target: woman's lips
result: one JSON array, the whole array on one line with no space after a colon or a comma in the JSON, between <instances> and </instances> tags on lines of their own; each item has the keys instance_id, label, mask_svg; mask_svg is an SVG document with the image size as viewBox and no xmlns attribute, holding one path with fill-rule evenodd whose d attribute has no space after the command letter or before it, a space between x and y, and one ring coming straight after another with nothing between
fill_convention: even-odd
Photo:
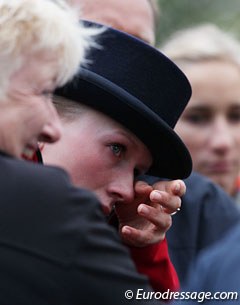
<instances>
[{"instance_id":1,"label":"woman's lips","mask_svg":"<svg viewBox=\"0 0 240 305\"><path fill-rule=\"evenodd\" d=\"M36 152L37 148L37 146L31 146L29 145L25 147L22 153L22 158L26 160L31 160L29 161L33 160L33 158Z\"/></svg>"},{"instance_id":2,"label":"woman's lips","mask_svg":"<svg viewBox=\"0 0 240 305\"><path fill-rule=\"evenodd\" d=\"M108 216L112 211L113 207L114 207L114 203L111 203L107 204L101 204L102 206L102 208L104 215Z\"/></svg>"},{"instance_id":3,"label":"woman's lips","mask_svg":"<svg viewBox=\"0 0 240 305\"><path fill-rule=\"evenodd\" d=\"M231 162L227 161L218 161L220 162L215 162L208 165L207 167L207 171L211 173L221 174L223 173L227 173L231 171L232 171L233 167Z\"/></svg>"}]
</instances>

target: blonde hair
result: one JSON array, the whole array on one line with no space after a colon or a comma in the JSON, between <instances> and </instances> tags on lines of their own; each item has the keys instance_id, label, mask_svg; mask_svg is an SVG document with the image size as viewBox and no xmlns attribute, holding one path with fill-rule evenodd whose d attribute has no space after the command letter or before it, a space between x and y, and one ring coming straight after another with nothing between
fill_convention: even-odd
<instances>
[{"instance_id":1,"label":"blonde hair","mask_svg":"<svg viewBox=\"0 0 240 305\"><path fill-rule=\"evenodd\" d=\"M178 64L182 64L192 62L197 62L207 60L221 60L231 62L235 64L240 64L240 44L236 38L232 34L225 32L216 26L217 25L206 23L208 24L203 24L190 28L178 31L174 34L160 47L161 51L169 57Z\"/></svg>"},{"instance_id":2,"label":"blonde hair","mask_svg":"<svg viewBox=\"0 0 240 305\"><path fill-rule=\"evenodd\" d=\"M78 13L75 11L63 1L59 0L1 0L0 3L0 98L5 95L10 76L20 67L25 52L35 52L43 50L48 50L55 53L58 61L58 71L56 83L57 87L63 85L74 76L78 69L80 63L83 63L85 51L91 43L91 36L96 35L96 30L85 28L79 21Z\"/></svg>"},{"instance_id":3,"label":"blonde hair","mask_svg":"<svg viewBox=\"0 0 240 305\"><path fill-rule=\"evenodd\" d=\"M53 102L58 113L61 119L66 122L70 122L75 120L79 118L79 116L83 114L83 113L90 112L88 111L92 109L91 108L79 102L73 101L60 96L54 95L53 98Z\"/></svg>"}]
</instances>

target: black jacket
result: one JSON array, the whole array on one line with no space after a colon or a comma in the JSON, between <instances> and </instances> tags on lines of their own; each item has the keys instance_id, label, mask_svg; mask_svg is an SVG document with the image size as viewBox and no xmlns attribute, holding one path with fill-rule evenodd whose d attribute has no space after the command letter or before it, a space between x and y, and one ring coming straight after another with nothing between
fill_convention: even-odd
<instances>
[{"instance_id":1,"label":"black jacket","mask_svg":"<svg viewBox=\"0 0 240 305\"><path fill-rule=\"evenodd\" d=\"M149 304L148 300L142 302L134 300L137 289L150 290L146 279L137 273L127 251L121 244L117 233L106 223L98 201L90 192L72 187L64 171L51 167L47 167L17 160L1 153L0 158L0 181L1 185L0 214L0 305L7 305L102 305L114 305L130 303L125 297L125 291L131 289L135 295L130 304ZM152 304L160 303L152 300Z\"/></svg>"}]
</instances>

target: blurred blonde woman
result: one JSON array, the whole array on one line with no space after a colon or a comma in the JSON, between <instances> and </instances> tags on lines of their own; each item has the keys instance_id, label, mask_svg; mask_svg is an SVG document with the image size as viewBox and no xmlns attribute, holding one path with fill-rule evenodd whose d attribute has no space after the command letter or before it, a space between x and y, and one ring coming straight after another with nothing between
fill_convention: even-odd
<instances>
[{"instance_id":1,"label":"blurred blonde woman","mask_svg":"<svg viewBox=\"0 0 240 305\"><path fill-rule=\"evenodd\" d=\"M190 151L193 161L193 169L208 177L218 184L240 204L239 191L237 187L237 180L240 168L240 44L233 36L223 31L213 24L203 24L198 26L180 31L176 33L167 41L161 46L161 50L182 68L189 79L192 86L193 93L190 101L176 126L176 131L180 135Z\"/></svg>"}]
</instances>

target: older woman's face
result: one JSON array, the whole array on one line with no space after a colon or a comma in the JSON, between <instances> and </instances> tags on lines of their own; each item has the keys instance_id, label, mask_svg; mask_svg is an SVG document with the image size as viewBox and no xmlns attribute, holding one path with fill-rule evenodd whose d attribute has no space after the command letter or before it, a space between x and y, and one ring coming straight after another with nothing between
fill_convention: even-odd
<instances>
[{"instance_id":1,"label":"older woman's face","mask_svg":"<svg viewBox=\"0 0 240 305\"><path fill-rule=\"evenodd\" d=\"M119 124L108 117L96 111L88 110L88 112L69 122L64 122L63 134L61 140L57 143L53 145L45 145L42 152L43 154L44 163L61 166L68 171L74 183L79 186L88 188L96 193L103 205L105 214L108 214L116 202L130 203L134 198L134 179L136 174L143 173L150 167L152 160L150 152L138 138Z\"/></svg>"},{"instance_id":2,"label":"older woman's face","mask_svg":"<svg viewBox=\"0 0 240 305\"><path fill-rule=\"evenodd\" d=\"M1 143L1 149L19 158L26 153L30 158L37 146L37 141L53 142L59 139L61 131L59 118L52 103L50 94L55 89L55 80L57 69L57 63L54 54L50 54L44 51L32 54L26 54L20 68L11 76L7 93L6 101L0 105L4 108L4 129L1 129L1 133L6 133L0 138L4 139Z\"/></svg>"},{"instance_id":3,"label":"older woman's face","mask_svg":"<svg viewBox=\"0 0 240 305\"><path fill-rule=\"evenodd\" d=\"M190 65L184 69L192 85L193 94L191 99L176 127L176 131L180 135L190 151L193 161L193 166L195 170L207 176L214 181L222 186L229 194L233 195L235 182L240 169L240 69L229 63L217 61L211 61Z\"/></svg>"}]
</instances>

